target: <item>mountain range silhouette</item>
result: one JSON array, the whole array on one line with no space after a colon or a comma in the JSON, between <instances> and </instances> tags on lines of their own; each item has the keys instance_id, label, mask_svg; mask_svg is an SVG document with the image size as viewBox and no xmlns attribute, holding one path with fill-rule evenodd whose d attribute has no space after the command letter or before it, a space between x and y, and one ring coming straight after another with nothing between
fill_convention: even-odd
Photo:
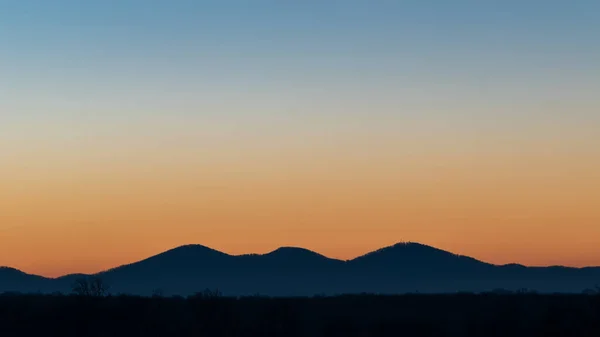
<instances>
[{"instance_id":1,"label":"mountain range silhouette","mask_svg":"<svg viewBox=\"0 0 600 337\"><path fill-rule=\"evenodd\" d=\"M303 248L283 247L266 254L231 255L200 245L185 245L131 264L125 265L95 274L109 284L113 294L150 295L159 289L164 295L190 295L206 289L218 289L225 295L232 296L259 295L272 296L304 296L361 293L395 294L419 292L426 293L484 292L499 289L512 290L527 289L543 293L579 293L600 283L600 267L573 268L567 267L527 267L515 264L505 265L494 265L418 243L398 243L347 261L332 259ZM0 292L38 293L70 292L72 284L78 279L89 275L73 274L55 278L49 278L28 274L12 268L0 267Z\"/></svg>"}]
</instances>

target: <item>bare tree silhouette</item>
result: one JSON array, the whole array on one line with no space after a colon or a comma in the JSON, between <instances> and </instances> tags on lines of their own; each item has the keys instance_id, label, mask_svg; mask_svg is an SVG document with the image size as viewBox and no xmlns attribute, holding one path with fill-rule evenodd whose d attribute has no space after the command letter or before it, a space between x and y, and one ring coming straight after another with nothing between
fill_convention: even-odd
<instances>
[{"instance_id":1,"label":"bare tree silhouette","mask_svg":"<svg viewBox=\"0 0 600 337\"><path fill-rule=\"evenodd\" d=\"M223 296L222 292L218 289L210 289L208 288L203 291L190 296L192 298L213 299L221 298Z\"/></svg>"},{"instance_id":2,"label":"bare tree silhouette","mask_svg":"<svg viewBox=\"0 0 600 337\"><path fill-rule=\"evenodd\" d=\"M157 288L152 291L152 297L156 298L160 298L164 297L164 290L160 288Z\"/></svg>"},{"instance_id":3,"label":"bare tree silhouette","mask_svg":"<svg viewBox=\"0 0 600 337\"><path fill-rule=\"evenodd\" d=\"M72 292L80 296L93 297L103 297L107 295L110 288L101 278L97 277L84 277L76 280L72 286Z\"/></svg>"}]
</instances>

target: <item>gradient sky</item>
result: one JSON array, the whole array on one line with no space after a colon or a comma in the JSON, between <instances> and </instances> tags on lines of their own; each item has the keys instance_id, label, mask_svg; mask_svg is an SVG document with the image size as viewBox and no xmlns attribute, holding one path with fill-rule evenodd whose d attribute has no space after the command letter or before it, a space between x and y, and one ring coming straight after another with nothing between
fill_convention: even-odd
<instances>
[{"instance_id":1,"label":"gradient sky","mask_svg":"<svg viewBox=\"0 0 600 337\"><path fill-rule=\"evenodd\" d=\"M50 276L73 272L92 272L134 261L182 244L199 243L230 253L267 252L279 246L302 246L332 257L350 258L399 241L416 241L496 263L600 265L600 1L458 1L365 1L337 0L270 1L122 0L118 1L42 0L0 0L0 264Z\"/></svg>"}]
</instances>

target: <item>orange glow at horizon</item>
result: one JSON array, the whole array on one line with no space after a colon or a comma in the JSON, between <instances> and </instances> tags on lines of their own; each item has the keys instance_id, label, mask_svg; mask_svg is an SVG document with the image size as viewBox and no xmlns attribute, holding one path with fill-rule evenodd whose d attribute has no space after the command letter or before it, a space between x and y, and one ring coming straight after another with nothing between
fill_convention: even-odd
<instances>
[{"instance_id":1,"label":"orange glow at horizon","mask_svg":"<svg viewBox=\"0 0 600 337\"><path fill-rule=\"evenodd\" d=\"M18 158L4 166L0 194L0 263L32 273L54 276L78 272L91 273L139 260L183 244L202 244L231 254L264 253L281 246L301 246L334 258L349 259L373 250L402 241L419 242L498 264L515 262L530 265L600 265L600 208L600 158L594 149L575 151L561 143L546 142L547 147L499 145L488 138L483 152L464 139L453 142L440 140L432 145L422 144L418 153L402 142L361 145L357 140L344 147L333 145L298 147L291 151L281 151L277 148L252 152L221 148L221 152L197 152L184 148L167 150L95 151L32 153L36 159Z\"/></svg>"}]
</instances>

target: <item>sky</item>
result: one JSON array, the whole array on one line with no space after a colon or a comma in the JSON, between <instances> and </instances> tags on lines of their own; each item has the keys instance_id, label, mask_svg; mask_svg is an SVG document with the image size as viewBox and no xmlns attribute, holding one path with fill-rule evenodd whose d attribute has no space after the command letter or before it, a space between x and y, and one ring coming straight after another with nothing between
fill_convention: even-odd
<instances>
[{"instance_id":1,"label":"sky","mask_svg":"<svg viewBox=\"0 0 600 337\"><path fill-rule=\"evenodd\" d=\"M345 260L400 241L420 242L497 264L516 262L529 265L600 266L600 1L546 1L346 0L266 1L137 0L103 1L55 0L0 0L0 264L47 276L78 272L95 272L143 258L183 244L199 243L231 254L264 253L281 246L299 246Z\"/></svg>"}]
</instances>

